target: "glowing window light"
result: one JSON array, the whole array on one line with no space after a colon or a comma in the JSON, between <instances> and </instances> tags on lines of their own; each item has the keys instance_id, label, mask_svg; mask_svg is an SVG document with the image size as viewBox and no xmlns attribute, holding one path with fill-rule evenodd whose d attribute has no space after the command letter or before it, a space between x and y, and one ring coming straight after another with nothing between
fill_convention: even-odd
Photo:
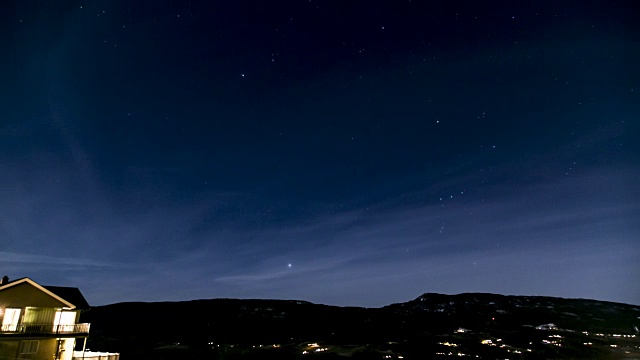
<instances>
[{"instance_id":1,"label":"glowing window light","mask_svg":"<svg viewBox=\"0 0 640 360\"><path fill-rule=\"evenodd\" d=\"M19 322L20 317L21 309L6 308L2 324L2 331L7 331L11 332L17 330L17 326Z\"/></svg>"}]
</instances>

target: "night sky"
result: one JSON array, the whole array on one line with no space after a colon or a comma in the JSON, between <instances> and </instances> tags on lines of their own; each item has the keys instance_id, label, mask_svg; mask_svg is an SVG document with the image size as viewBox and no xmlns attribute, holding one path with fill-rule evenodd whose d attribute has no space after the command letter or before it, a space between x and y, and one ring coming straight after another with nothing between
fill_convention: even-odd
<instances>
[{"instance_id":1,"label":"night sky","mask_svg":"<svg viewBox=\"0 0 640 360\"><path fill-rule=\"evenodd\" d=\"M29 277L42 284L79 287L92 306L124 301L158 301L224 297L295 299L338 305L377 306L410 300L425 292L478 292L587 298L640 304L640 13L634 1L341 1L335 0L239 1L14 1L0 3L0 276Z\"/></svg>"}]
</instances>

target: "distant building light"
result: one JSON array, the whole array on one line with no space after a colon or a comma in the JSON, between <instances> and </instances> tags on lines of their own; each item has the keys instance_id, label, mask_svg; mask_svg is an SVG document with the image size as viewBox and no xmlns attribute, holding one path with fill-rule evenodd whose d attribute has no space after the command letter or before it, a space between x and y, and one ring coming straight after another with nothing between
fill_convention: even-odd
<instances>
[{"instance_id":1,"label":"distant building light","mask_svg":"<svg viewBox=\"0 0 640 360\"><path fill-rule=\"evenodd\" d=\"M443 343L441 342L437 343L445 346L453 347L457 347L460 345L453 343L445 342Z\"/></svg>"}]
</instances>

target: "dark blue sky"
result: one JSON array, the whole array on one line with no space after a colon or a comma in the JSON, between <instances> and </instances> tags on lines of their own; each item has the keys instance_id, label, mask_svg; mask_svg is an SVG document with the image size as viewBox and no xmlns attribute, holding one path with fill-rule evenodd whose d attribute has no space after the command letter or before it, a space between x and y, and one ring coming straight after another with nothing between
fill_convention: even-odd
<instances>
[{"instance_id":1,"label":"dark blue sky","mask_svg":"<svg viewBox=\"0 0 640 360\"><path fill-rule=\"evenodd\" d=\"M540 1L533 5L511 0L478 4L471 1L142 1L2 2L0 27L0 270L13 278L28 276L43 284L80 287L91 304L224 297L301 299L330 304L376 306L408 300L426 292L458 293L471 291L590 298L640 304L640 148L638 122L640 118L640 29L633 1Z\"/></svg>"}]
</instances>

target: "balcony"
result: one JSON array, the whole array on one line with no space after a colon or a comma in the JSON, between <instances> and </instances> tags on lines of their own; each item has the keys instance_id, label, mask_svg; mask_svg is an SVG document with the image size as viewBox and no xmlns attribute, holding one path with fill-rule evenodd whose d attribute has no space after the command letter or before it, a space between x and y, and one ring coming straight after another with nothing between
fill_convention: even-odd
<instances>
[{"instance_id":1,"label":"balcony","mask_svg":"<svg viewBox=\"0 0 640 360\"><path fill-rule=\"evenodd\" d=\"M97 352L85 351L87 352L77 351L73 351L73 360L119 360L119 353Z\"/></svg>"},{"instance_id":2,"label":"balcony","mask_svg":"<svg viewBox=\"0 0 640 360\"><path fill-rule=\"evenodd\" d=\"M36 337L40 337L64 335L88 335L90 326L90 323L82 323L78 324L62 324L58 325L48 324L14 324L2 325L0 328L0 336Z\"/></svg>"}]
</instances>

